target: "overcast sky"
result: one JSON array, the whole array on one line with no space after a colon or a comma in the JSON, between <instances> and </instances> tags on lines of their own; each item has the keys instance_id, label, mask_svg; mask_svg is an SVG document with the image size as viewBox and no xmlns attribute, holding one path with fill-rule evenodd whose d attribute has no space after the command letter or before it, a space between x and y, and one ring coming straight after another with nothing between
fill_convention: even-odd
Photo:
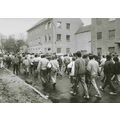
<instances>
[{"instance_id":1,"label":"overcast sky","mask_svg":"<svg viewBox=\"0 0 120 120\"><path fill-rule=\"evenodd\" d=\"M41 18L0 18L0 33L2 33L4 35L8 36L12 34L18 35L20 33L24 33L25 34L27 29L28 29L38 22L40 19ZM90 24L91 23L91 19L89 18L82 18L83 22L86 24Z\"/></svg>"}]
</instances>

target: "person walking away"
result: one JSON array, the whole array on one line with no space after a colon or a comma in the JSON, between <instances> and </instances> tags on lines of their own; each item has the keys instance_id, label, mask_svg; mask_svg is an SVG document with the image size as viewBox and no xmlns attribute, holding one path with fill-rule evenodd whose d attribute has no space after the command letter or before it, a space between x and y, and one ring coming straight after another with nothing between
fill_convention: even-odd
<instances>
[{"instance_id":1,"label":"person walking away","mask_svg":"<svg viewBox=\"0 0 120 120\"><path fill-rule=\"evenodd\" d=\"M119 85L120 85L120 65L119 58L118 57L114 57L113 59L115 63L114 66L114 72L115 78L116 78Z\"/></svg>"},{"instance_id":2,"label":"person walking away","mask_svg":"<svg viewBox=\"0 0 120 120\"><path fill-rule=\"evenodd\" d=\"M11 65L11 59L9 55L9 53L6 58L7 69L8 68L9 69Z\"/></svg>"},{"instance_id":3,"label":"person walking away","mask_svg":"<svg viewBox=\"0 0 120 120\"><path fill-rule=\"evenodd\" d=\"M103 86L100 86L100 88L103 92L107 85L108 87L108 84L111 91L110 94L117 94L116 91L116 90L112 82L112 80L111 80L114 74L114 64L111 59L111 56L109 55L106 56L106 61L104 65L104 74L106 78Z\"/></svg>"},{"instance_id":4,"label":"person walking away","mask_svg":"<svg viewBox=\"0 0 120 120\"><path fill-rule=\"evenodd\" d=\"M0 54L0 69L3 68L3 56L4 55Z\"/></svg>"},{"instance_id":5,"label":"person walking away","mask_svg":"<svg viewBox=\"0 0 120 120\"><path fill-rule=\"evenodd\" d=\"M105 55L103 55L101 60L100 61L101 72L100 72L103 77L104 78L100 81L104 82L105 80L106 79L103 71L104 71L104 65L106 61L106 59Z\"/></svg>"},{"instance_id":6,"label":"person walking away","mask_svg":"<svg viewBox=\"0 0 120 120\"><path fill-rule=\"evenodd\" d=\"M18 75L19 69L18 71L19 67L19 60L17 56L15 54L15 57L14 57L12 62L13 66L13 73L17 75Z\"/></svg>"},{"instance_id":7,"label":"person walking away","mask_svg":"<svg viewBox=\"0 0 120 120\"><path fill-rule=\"evenodd\" d=\"M38 64L37 70L40 71L40 78L42 82L42 84L45 88L46 86L47 80L48 80L47 76L48 74L47 70L47 66L49 62L49 60L45 58L47 56L43 55L42 54L41 59Z\"/></svg>"},{"instance_id":8,"label":"person walking away","mask_svg":"<svg viewBox=\"0 0 120 120\"><path fill-rule=\"evenodd\" d=\"M57 73L59 70L59 64L55 56L52 56L52 60L50 60L51 68L51 78L53 86L54 91L56 87L56 79Z\"/></svg>"},{"instance_id":9,"label":"person walking away","mask_svg":"<svg viewBox=\"0 0 120 120\"><path fill-rule=\"evenodd\" d=\"M36 79L38 77L37 66L38 68L39 59L37 55L37 53L33 59L33 64L34 76Z\"/></svg>"},{"instance_id":10,"label":"person walking away","mask_svg":"<svg viewBox=\"0 0 120 120\"><path fill-rule=\"evenodd\" d=\"M28 59L27 58L26 56L25 59L23 61L24 72L26 76L27 75L28 77L29 73L29 69L30 63Z\"/></svg>"},{"instance_id":11,"label":"person walking away","mask_svg":"<svg viewBox=\"0 0 120 120\"><path fill-rule=\"evenodd\" d=\"M102 97L100 92L97 86L96 81L97 77L99 74L99 65L97 61L95 60L94 55L90 55L89 57L90 61L88 63L87 70L89 71L90 75L90 81L93 86L95 89L97 93L97 95L95 95L96 97L101 98Z\"/></svg>"},{"instance_id":12,"label":"person walking away","mask_svg":"<svg viewBox=\"0 0 120 120\"><path fill-rule=\"evenodd\" d=\"M65 69L65 71L63 71L69 75L69 69L68 71L67 67L70 62L70 60L69 56L66 55L64 59Z\"/></svg>"},{"instance_id":13,"label":"person walking away","mask_svg":"<svg viewBox=\"0 0 120 120\"><path fill-rule=\"evenodd\" d=\"M68 68L72 69L71 70L70 75L70 81L72 85L71 89L72 88L73 89L69 92L72 94L74 94L73 87L74 89L74 85L75 81L74 83L75 79L75 59L76 61L75 57L73 57L71 62L70 63L69 65L68 63Z\"/></svg>"},{"instance_id":14,"label":"person walking away","mask_svg":"<svg viewBox=\"0 0 120 120\"><path fill-rule=\"evenodd\" d=\"M87 71L87 67L89 60L89 58L87 54L85 55L83 55L83 59L85 60L85 72L86 70L85 75L85 81L89 89L90 85L90 75L88 69Z\"/></svg>"},{"instance_id":15,"label":"person walking away","mask_svg":"<svg viewBox=\"0 0 120 120\"><path fill-rule=\"evenodd\" d=\"M59 64L59 69L61 73L62 65L62 59L60 55L57 60Z\"/></svg>"},{"instance_id":16,"label":"person walking away","mask_svg":"<svg viewBox=\"0 0 120 120\"><path fill-rule=\"evenodd\" d=\"M33 66L34 68L33 61L33 57L31 56L29 60L30 65L29 69L31 76L33 73Z\"/></svg>"},{"instance_id":17,"label":"person walking away","mask_svg":"<svg viewBox=\"0 0 120 120\"><path fill-rule=\"evenodd\" d=\"M89 99L88 89L85 81L85 60L81 57L81 53L79 50L76 54L77 58L75 62L75 74L76 78L75 83L74 92L76 95L77 91L77 87L79 83L79 81L80 81L84 89L85 94L84 98Z\"/></svg>"}]
</instances>

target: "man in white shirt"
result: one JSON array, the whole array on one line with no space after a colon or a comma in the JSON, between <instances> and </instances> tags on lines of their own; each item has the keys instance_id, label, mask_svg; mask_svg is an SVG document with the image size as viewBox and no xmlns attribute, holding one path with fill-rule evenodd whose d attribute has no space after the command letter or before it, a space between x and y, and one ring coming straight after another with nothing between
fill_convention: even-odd
<instances>
[{"instance_id":1,"label":"man in white shirt","mask_svg":"<svg viewBox=\"0 0 120 120\"><path fill-rule=\"evenodd\" d=\"M101 98L101 94L97 86L96 81L97 76L99 72L99 66L98 62L94 59L94 55L90 55L89 57L90 61L88 63L87 69L89 72L91 76L91 82L95 89L97 93L97 95L95 95L96 97Z\"/></svg>"}]
</instances>

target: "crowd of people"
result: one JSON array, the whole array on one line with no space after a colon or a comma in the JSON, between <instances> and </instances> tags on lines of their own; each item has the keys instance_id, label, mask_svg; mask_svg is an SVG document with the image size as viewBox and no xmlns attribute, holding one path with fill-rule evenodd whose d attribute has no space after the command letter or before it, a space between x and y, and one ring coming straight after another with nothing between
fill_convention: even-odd
<instances>
[{"instance_id":1,"label":"crowd of people","mask_svg":"<svg viewBox=\"0 0 120 120\"><path fill-rule=\"evenodd\" d=\"M71 88L70 94L71 93L72 95L76 95L78 94L79 86L80 82L82 86L84 91L84 96L85 100L90 98L89 93L89 88L92 84L97 94L95 95L96 97L101 99L102 98L101 91L105 92L104 91L107 86L109 86L110 92L110 94L117 94L117 91L114 85L114 81L120 82L120 61L118 55L114 54L104 56L100 57L92 54L88 54L82 55L80 51L79 51L75 53L70 55L61 55L57 56L56 54L33 54L35 53L29 54L30 53L24 54L26 53L18 54L9 54L7 53L2 56L0 56L0 67L4 66L8 68L12 68L14 74L19 75L21 72L21 68L23 71L24 75L28 76L32 75L32 76L36 77L40 76L40 79L43 86L47 89L47 84L52 83L52 86L54 90L56 89L57 77L59 74L62 78L63 74L69 75L68 76L70 80L71 84L70 88ZM103 78L101 81L103 85L104 86L98 86L96 82L99 76L103 76Z\"/></svg>"}]
</instances>

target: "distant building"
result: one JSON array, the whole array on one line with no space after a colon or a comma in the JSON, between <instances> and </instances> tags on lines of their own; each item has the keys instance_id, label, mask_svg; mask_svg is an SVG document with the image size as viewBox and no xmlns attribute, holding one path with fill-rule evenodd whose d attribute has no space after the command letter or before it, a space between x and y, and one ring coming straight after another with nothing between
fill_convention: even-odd
<instances>
[{"instance_id":1,"label":"distant building","mask_svg":"<svg viewBox=\"0 0 120 120\"><path fill-rule=\"evenodd\" d=\"M27 40L29 47L29 52L32 53L39 53L41 52L46 53L50 52L55 53L61 53L66 54L76 52L75 43L75 34L76 32L79 28L83 24L80 18L45 18L41 20L34 26L27 31L28 35L28 40Z\"/></svg>"},{"instance_id":2,"label":"distant building","mask_svg":"<svg viewBox=\"0 0 120 120\"><path fill-rule=\"evenodd\" d=\"M75 47L76 51L80 51L84 53L82 54L91 53L91 25L86 25L88 26L81 26L75 34Z\"/></svg>"},{"instance_id":3,"label":"distant building","mask_svg":"<svg viewBox=\"0 0 120 120\"><path fill-rule=\"evenodd\" d=\"M93 18L92 21L91 37L91 48L93 53L96 54L101 55L106 54L104 55L111 53L118 53L116 54L120 55L120 18Z\"/></svg>"}]
</instances>

